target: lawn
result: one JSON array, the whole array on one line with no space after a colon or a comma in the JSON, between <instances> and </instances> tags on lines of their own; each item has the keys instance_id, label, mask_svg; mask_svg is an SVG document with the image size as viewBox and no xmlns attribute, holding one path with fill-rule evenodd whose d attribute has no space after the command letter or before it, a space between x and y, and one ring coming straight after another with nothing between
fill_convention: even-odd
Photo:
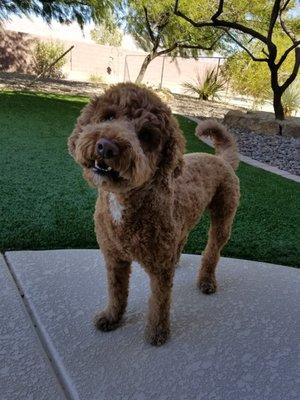
<instances>
[{"instance_id":1,"label":"lawn","mask_svg":"<svg viewBox=\"0 0 300 400\"><path fill-rule=\"evenodd\" d=\"M0 250L76 248L96 248L96 244L92 221L96 191L90 188L81 176L81 171L68 154L66 142L81 108L88 102L86 98L73 96L11 92L0 92L0 162L1 170L0 183L1 207ZM223 251L224 256L257 260L293 266L300 266L300 239L299 235L300 217L299 212L300 184L241 163L238 172L241 183L241 201L230 241ZM202 253L207 237L208 219L205 215L199 224L191 233L184 252L193 253ZM195 123L178 115L179 122L187 139L187 152L211 151L194 136Z\"/></svg>"}]
</instances>

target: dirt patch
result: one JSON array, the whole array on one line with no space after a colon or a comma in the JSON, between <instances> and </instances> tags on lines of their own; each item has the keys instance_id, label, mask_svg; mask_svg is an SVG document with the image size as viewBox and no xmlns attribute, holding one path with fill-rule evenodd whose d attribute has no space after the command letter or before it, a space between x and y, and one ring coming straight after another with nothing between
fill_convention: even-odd
<instances>
[{"instance_id":1,"label":"dirt patch","mask_svg":"<svg viewBox=\"0 0 300 400\"><path fill-rule=\"evenodd\" d=\"M38 80L37 82L33 82L35 77L21 74L9 73L0 73L0 89L19 90L26 90L36 92L38 91L50 93L64 94L68 94L86 96L91 96L101 94L104 90L107 85L99 85L92 83L88 82L70 81L64 80L46 79Z\"/></svg>"},{"instance_id":2,"label":"dirt patch","mask_svg":"<svg viewBox=\"0 0 300 400\"><path fill-rule=\"evenodd\" d=\"M90 97L94 95L98 95L102 93L108 85L104 84L96 84L88 82L69 81L65 80L43 79L30 85L34 78L31 76L12 73L0 73L0 89L20 90L39 91L51 93L79 95ZM242 108L217 102L203 101L197 99L189 96L174 94L167 95L167 100L162 91L162 97L170 106L174 113L193 116L201 118L214 118L222 120L227 112L230 110L242 110Z\"/></svg>"}]
</instances>

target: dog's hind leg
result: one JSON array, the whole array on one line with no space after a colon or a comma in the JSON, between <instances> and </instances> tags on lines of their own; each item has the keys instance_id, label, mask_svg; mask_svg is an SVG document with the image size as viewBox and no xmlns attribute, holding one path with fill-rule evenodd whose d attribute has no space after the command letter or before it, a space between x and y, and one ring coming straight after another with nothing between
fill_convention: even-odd
<instances>
[{"instance_id":1,"label":"dog's hind leg","mask_svg":"<svg viewBox=\"0 0 300 400\"><path fill-rule=\"evenodd\" d=\"M216 267L220 257L220 252L229 239L230 237L233 220L235 215L239 200L239 190L238 185L231 185L230 186L221 188L214 197L209 206L209 210L211 219L208 242L202 256L202 264L199 271L197 284L201 291L206 294L210 294L215 292L217 288L217 284L215 274Z\"/></svg>"},{"instance_id":2,"label":"dog's hind leg","mask_svg":"<svg viewBox=\"0 0 300 400\"><path fill-rule=\"evenodd\" d=\"M131 268L130 262L125 261L121 261L106 257L108 292L108 304L105 310L97 314L94 319L95 326L100 330L105 331L110 331L117 328L126 309L127 303L129 283L129 279Z\"/></svg>"}]
</instances>

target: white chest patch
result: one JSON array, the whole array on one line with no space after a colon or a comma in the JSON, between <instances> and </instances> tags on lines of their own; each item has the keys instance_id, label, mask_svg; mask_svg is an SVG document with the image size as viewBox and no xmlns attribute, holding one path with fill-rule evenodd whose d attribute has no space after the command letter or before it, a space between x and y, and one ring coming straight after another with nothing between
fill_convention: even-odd
<instances>
[{"instance_id":1,"label":"white chest patch","mask_svg":"<svg viewBox=\"0 0 300 400\"><path fill-rule=\"evenodd\" d=\"M114 193L109 193L109 198L108 196L109 204L109 208L112 218L115 223L120 223L122 219L122 214L124 210L124 206L120 204L116 197Z\"/></svg>"}]
</instances>

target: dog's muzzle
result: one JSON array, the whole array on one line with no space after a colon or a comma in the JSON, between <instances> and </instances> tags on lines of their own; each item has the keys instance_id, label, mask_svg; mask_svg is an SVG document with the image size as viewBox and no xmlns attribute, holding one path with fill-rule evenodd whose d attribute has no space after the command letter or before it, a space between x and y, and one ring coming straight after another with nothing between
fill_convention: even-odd
<instances>
[{"instance_id":1,"label":"dog's muzzle","mask_svg":"<svg viewBox=\"0 0 300 400\"><path fill-rule=\"evenodd\" d=\"M96 149L97 155L101 156L104 159L110 159L115 158L120 155L120 150L117 144L113 141L105 138L101 138L97 143L96 145Z\"/></svg>"},{"instance_id":2,"label":"dog's muzzle","mask_svg":"<svg viewBox=\"0 0 300 400\"><path fill-rule=\"evenodd\" d=\"M111 166L107 165L105 161L108 160L112 160L118 157L120 153L120 149L118 145L113 141L105 138L101 138L96 144L96 153L99 158L98 160L96 159L93 167L92 168L93 172L101 176L105 176L113 180L118 180L120 176L118 171L114 170Z\"/></svg>"},{"instance_id":3,"label":"dog's muzzle","mask_svg":"<svg viewBox=\"0 0 300 400\"><path fill-rule=\"evenodd\" d=\"M119 180L120 177L119 172L113 169L109 166L103 161L101 161L95 160L94 166L92 168L93 172L98 175L103 176L105 176L115 181L118 180Z\"/></svg>"}]
</instances>

